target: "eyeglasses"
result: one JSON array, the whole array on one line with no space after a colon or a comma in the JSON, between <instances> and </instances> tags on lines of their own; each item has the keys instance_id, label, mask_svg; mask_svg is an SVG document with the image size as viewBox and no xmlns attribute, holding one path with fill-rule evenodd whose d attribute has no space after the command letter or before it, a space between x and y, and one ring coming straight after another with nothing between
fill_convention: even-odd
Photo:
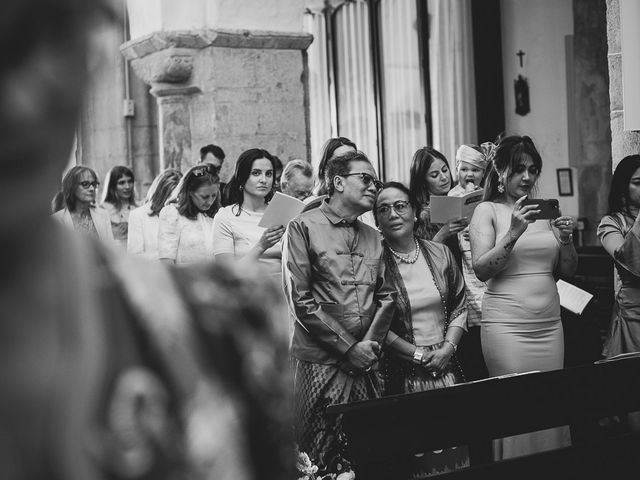
<instances>
[{"instance_id":1,"label":"eyeglasses","mask_svg":"<svg viewBox=\"0 0 640 480\"><path fill-rule=\"evenodd\" d=\"M410 211L410 203L407 201L400 200L390 204L386 204L380 205L376 210L379 216L385 216L385 217L390 215L392 209L399 215L404 215Z\"/></svg>"},{"instance_id":2,"label":"eyeglasses","mask_svg":"<svg viewBox=\"0 0 640 480\"><path fill-rule=\"evenodd\" d=\"M96 181L85 181L87 180L79 182L79 184L81 187L86 189L92 186L95 188L97 188L100 184L100 182Z\"/></svg>"},{"instance_id":3,"label":"eyeglasses","mask_svg":"<svg viewBox=\"0 0 640 480\"><path fill-rule=\"evenodd\" d=\"M344 177L355 176L359 176L366 187L369 187L372 183L377 190L382 189L383 183L375 178L369 174L364 172L354 172L342 175L340 175Z\"/></svg>"}]
</instances>

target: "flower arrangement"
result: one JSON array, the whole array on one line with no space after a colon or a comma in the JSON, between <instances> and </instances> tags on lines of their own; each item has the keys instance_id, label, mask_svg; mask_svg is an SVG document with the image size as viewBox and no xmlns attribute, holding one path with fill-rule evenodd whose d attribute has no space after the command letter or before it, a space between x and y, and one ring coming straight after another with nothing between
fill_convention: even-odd
<instances>
[{"instance_id":1,"label":"flower arrangement","mask_svg":"<svg viewBox=\"0 0 640 480\"><path fill-rule=\"evenodd\" d=\"M300 452L296 447L296 466L299 476L298 480L355 480L355 473L351 470L344 471L336 473L326 473L319 475L318 474L319 467L313 463L306 452Z\"/></svg>"}]
</instances>

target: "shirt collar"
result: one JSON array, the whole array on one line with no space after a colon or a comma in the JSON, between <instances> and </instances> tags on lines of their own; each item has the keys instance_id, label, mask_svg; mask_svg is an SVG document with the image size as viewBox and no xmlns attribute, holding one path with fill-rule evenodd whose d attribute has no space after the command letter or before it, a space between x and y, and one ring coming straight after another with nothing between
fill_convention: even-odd
<instances>
[{"instance_id":1,"label":"shirt collar","mask_svg":"<svg viewBox=\"0 0 640 480\"><path fill-rule=\"evenodd\" d=\"M339 216L337 212L329 205L329 197L323 200L323 201L319 207L320 210L330 222L334 225L347 225L351 226L356 221L350 222L343 218Z\"/></svg>"}]
</instances>

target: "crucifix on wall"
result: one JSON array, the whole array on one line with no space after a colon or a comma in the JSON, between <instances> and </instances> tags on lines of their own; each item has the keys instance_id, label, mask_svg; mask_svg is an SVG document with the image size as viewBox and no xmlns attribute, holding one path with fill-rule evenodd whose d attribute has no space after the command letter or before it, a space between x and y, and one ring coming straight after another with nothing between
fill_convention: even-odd
<instances>
[{"instance_id":1,"label":"crucifix on wall","mask_svg":"<svg viewBox=\"0 0 640 480\"><path fill-rule=\"evenodd\" d=\"M518 77L514 82L515 96L515 103L516 105L515 112L520 115L524 116L530 112L529 91L528 79L519 74ZM519 57L520 67L521 69L523 66L523 58L525 54L521 49L515 54Z\"/></svg>"}]
</instances>

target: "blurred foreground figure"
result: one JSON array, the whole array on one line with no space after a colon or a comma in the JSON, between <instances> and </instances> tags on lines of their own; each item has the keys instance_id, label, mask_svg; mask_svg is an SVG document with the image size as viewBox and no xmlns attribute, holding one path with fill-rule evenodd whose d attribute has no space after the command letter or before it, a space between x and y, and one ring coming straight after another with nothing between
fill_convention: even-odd
<instances>
[{"instance_id":1,"label":"blurred foreground figure","mask_svg":"<svg viewBox=\"0 0 640 480\"><path fill-rule=\"evenodd\" d=\"M169 270L164 265L124 256L62 226L49 217L49 203L67 159L88 74L87 59L96 60L90 36L110 14L107 5L95 0L6 0L0 18L0 35L5 42L20 39L0 54L0 200L0 264L3 270L0 285L0 472L1 480L220 479L291 479L289 465L293 460L289 432L286 363L286 331L280 331L276 320L285 315L277 301L281 294L260 283L243 280L221 267Z\"/></svg>"}]
</instances>

